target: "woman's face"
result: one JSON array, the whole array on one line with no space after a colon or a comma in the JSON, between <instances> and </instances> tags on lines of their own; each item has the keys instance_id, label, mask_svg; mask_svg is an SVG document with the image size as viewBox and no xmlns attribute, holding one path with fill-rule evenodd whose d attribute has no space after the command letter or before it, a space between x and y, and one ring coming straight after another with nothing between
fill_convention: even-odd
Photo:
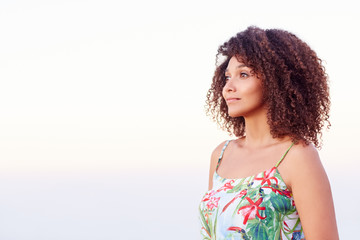
<instances>
[{"instance_id":1,"label":"woman's face","mask_svg":"<svg viewBox=\"0 0 360 240\"><path fill-rule=\"evenodd\" d=\"M262 92L261 81L254 73L251 68L247 67L243 62L239 62L236 57L232 57L229 62L225 73L226 79L226 83L223 89L222 94L227 103L229 116L234 117L241 117L239 116L247 117L252 115L260 111L264 110L263 96Z\"/></svg>"}]
</instances>

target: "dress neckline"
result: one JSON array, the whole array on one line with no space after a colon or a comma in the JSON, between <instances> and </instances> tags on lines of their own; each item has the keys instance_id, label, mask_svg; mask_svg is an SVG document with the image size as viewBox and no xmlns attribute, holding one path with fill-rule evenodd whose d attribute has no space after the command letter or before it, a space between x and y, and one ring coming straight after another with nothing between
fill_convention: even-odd
<instances>
[{"instance_id":1,"label":"dress neckline","mask_svg":"<svg viewBox=\"0 0 360 240\"><path fill-rule=\"evenodd\" d=\"M239 178L227 178L220 176L217 172L217 170L215 170L214 175L215 175L221 179L226 180L241 180L253 177L255 177L265 172L270 171L275 168L275 170L281 177L281 175L276 166L274 166L270 168L262 171L256 174L245 177Z\"/></svg>"},{"instance_id":2,"label":"dress neckline","mask_svg":"<svg viewBox=\"0 0 360 240\"><path fill-rule=\"evenodd\" d=\"M278 178L281 182L282 181L285 186L285 190L286 189L291 192L292 192L288 186L285 182L281 174L278 170L278 167L274 166L274 167L268 169L260 172L254 175L249 176L241 178L225 178L219 175L216 169L213 175L213 188L210 190L213 190L214 186L215 186L214 181L215 176L218 181L224 180L222 182L226 181L230 181L239 182L244 181L244 180L257 177L257 176L273 169L275 169L275 170L278 175L277 179Z\"/></svg>"}]
</instances>

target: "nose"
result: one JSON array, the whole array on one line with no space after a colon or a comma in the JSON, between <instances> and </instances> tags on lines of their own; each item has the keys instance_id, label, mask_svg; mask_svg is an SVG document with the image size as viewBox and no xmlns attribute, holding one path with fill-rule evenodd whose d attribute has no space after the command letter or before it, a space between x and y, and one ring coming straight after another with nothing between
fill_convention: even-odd
<instances>
[{"instance_id":1,"label":"nose","mask_svg":"<svg viewBox=\"0 0 360 240\"><path fill-rule=\"evenodd\" d=\"M223 92L230 92L235 91L235 88L231 79L231 77L225 84L225 86L223 88Z\"/></svg>"}]
</instances>

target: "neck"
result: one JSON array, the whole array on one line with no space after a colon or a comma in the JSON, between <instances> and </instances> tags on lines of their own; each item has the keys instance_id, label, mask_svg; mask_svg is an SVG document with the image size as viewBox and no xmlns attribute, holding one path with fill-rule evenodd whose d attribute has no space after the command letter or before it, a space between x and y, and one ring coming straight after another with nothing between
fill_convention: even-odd
<instances>
[{"instance_id":1,"label":"neck","mask_svg":"<svg viewBox=\"0 0 360 240\"><path fill-rule=\"evenodd\" d=\"M257 112L250 115L244 117L245 121L245 129L246 137L244 141L245 145L246 145L251 148L256 148L266 146L275 142L277 140L272 137L272 136L270 132L270 127L268 123L267 122L267 112L266 108L263 108L258 111Z\"/></svg>"}]
</instances>

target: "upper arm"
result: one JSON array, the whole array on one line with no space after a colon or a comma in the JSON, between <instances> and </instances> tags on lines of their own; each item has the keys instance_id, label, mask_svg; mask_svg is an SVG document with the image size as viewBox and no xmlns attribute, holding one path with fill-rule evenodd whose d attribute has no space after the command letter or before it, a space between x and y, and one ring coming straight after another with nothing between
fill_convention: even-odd
<instances>
[{"instance_id":1,"label":"upper arm","mask_svg":"<svg viewBox=\"0 0 360 240\"><path fill-rule=\"evenodd\" d=\"M227 141L224 141L216 147L213 151L211 155L210 163L209 176L209 185L208 190L211 190L213 186L213 182L212 181L214 172L215 172L218 161L218 160L220 156L221 151L224 146L226 142Z\"/></svg>"},{"instance_id":2,"label":"upper arm","mask_svg":"<svg viewBox=\"0 0 360 240\"><path fill-rule=\"evenodd\" d=\"M305 236L307 240L320 239L339 239L336 223L335 214L331 190L329 181L321 162L317 151L313 145L303 146L298 145L292 155L292 159L288 163L290 164L289 169L291 177L290 182L296 207L300 217Z\"/></svg>"}]
</instances>

